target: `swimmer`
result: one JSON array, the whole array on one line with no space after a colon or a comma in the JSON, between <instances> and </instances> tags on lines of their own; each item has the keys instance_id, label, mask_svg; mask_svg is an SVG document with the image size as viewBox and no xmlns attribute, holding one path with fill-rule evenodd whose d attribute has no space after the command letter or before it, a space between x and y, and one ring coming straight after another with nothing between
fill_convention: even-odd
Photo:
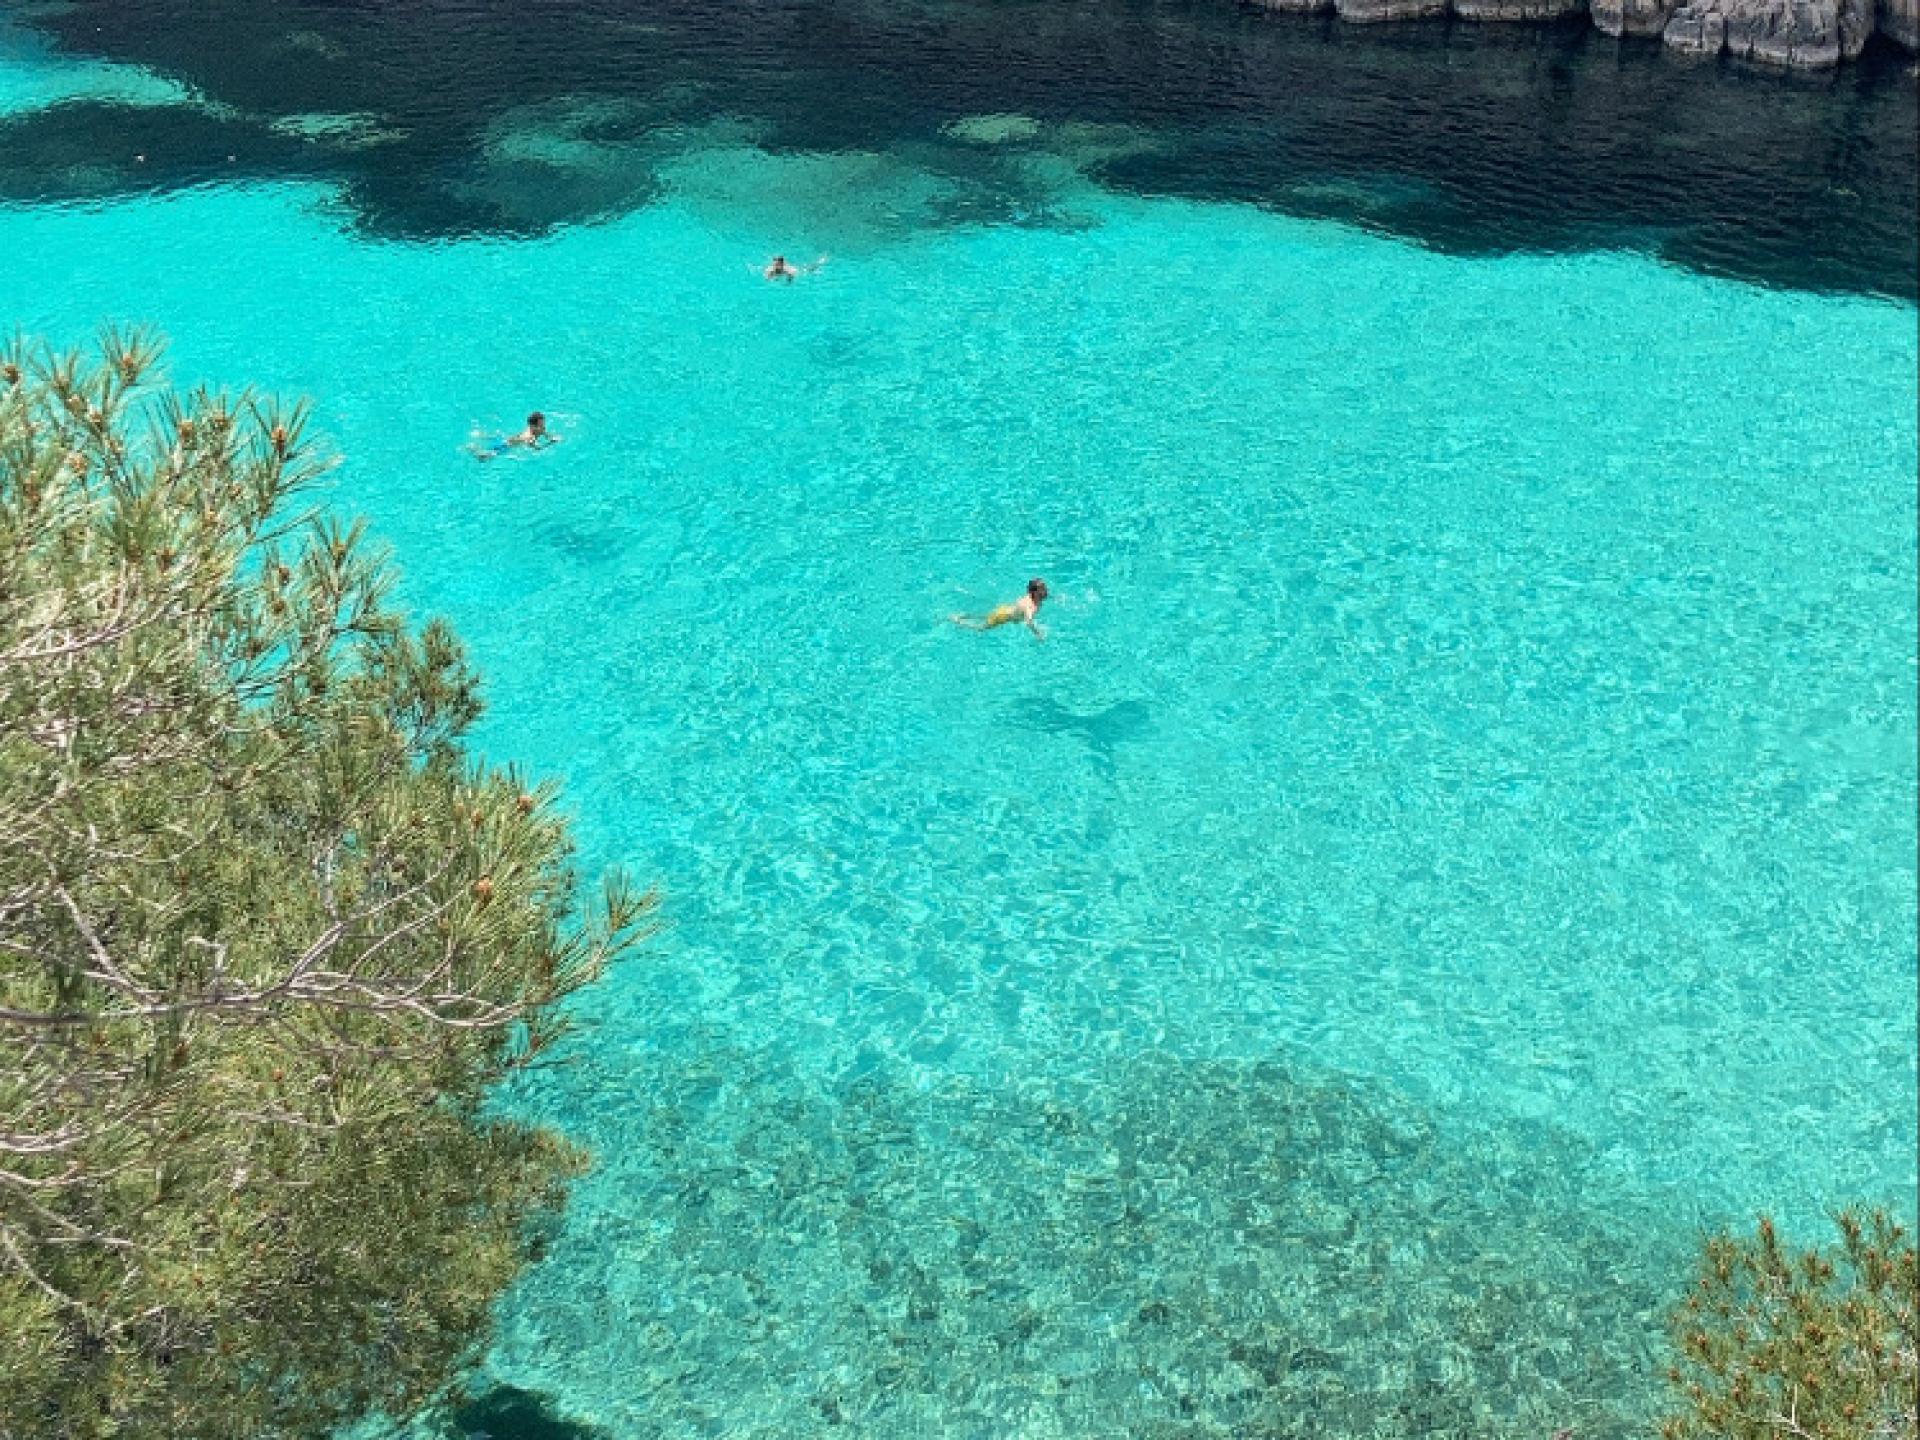
<instances>
[{"instance_id":1,"label":"swimmer","mask_svg":"<svg viewBox=\"0 0 1920 1440\"><path fill-rule=\"evenodd\" d=\"M545 415L536 410L528 416L525 429L507 439L508 446L522 446L532 449L558 442L558 437L553 435L547 430Z\"/></svg>"},{"instance_id":2,"label":"swimmer","mask_svg":"<svg viewBox=\"0 0 1920 1440\"><path fill-rule=\"evenodd\" d=\"M764 278L770 281L776 280L790 282L804 275L813 273L825 265L827 257L823 255L810 265L797 268L782 255L775 255L763 271Z\"/></svg>"},{"instance_id":3,"label":"swimmer","mask_svg":"<svg viewBox=\"0 0 1920 1440\"><path fill-rule=\"evenodd\" d=\"M497 438L485 446L476 446L472 452L481 461L489 460L515 447L534 449L558 443L560 438L547 429L545 415L536 410L528 416L525 429L515 434Z\"/></svg>"},{"instance_id":4,"label":"swimmer","mask_svg":"<svg viewBox=\"0 0 1920 1440\"><path fill-rule=\"evenodd\" d=\"M1046 639L1046 632L1037 621L1038 611L1050 594L1045 580L1034 578L1029 581L1024 595L1017 601L995 607L982 618L957 613L949 618L952 622L964 628L976 630L988 630L1012 623L1023 623L1040 639Z\"/></svg>"}]
</instances>

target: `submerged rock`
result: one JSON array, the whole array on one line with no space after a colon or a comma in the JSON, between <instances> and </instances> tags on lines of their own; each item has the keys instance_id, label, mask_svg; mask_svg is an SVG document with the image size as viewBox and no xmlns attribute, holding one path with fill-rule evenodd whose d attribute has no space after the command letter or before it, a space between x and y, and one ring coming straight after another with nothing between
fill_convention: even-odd
<instances>
[{"instance_id":1,"label":"submerged rock","mask_svg":"<svg viewBox=\"0 0 1920 1440\"><path fill-rule=\"evenodd\" d=\"M942 128L949 137L969 143L991 145L1029 141L1040 135L1041 127L1038 121L1026 115L1006 113L974 115L951 122Z\"/></svg>"}]
</instances>

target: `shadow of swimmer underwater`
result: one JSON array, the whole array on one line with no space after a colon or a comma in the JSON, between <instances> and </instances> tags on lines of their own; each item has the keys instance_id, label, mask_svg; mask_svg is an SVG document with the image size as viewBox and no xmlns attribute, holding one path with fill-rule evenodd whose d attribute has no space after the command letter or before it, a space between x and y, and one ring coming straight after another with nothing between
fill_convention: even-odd
<instances>
[{"instance_id":1,"label":"shadow of swimmer underwater","mask_svg":"<svg viewBox=\"0 0 1920 1440\"><path fill-rule=\"evenodd\" d=\"M481 1391L444 1417L437 1431L422 1440L613 1440L608 1432L595 1426L561 1417L547 1396L502 1383Z\"/></svg>"}]
</instances>

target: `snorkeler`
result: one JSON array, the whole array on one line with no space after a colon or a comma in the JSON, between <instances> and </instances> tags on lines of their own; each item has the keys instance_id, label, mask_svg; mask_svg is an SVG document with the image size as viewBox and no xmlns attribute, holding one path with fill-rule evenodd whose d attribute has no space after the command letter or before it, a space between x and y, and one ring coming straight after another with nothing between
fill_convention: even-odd
<instances>
[{"instance_id":1,"label":"snorkeler","mask_svg":"<svg viewBox=\"0 0 1920 1440\"><path fill-rule=\"evenodd\" d=\"M1050 594L1044 579L1034 578L1029 581L1024 595L1017 601L995 607L983 617L973 617L963 614L956 614L950 617L952 622L967 629L988 630L1016 622L1023 623L1040 639L1046 639L1046 633L1037 620L1038 611Z\"/></svg>"},{"instance_id":2,"label":"snorkeler","mask_svg":"<svg viewBox=\"0 0 1920 1440\"><path fill-rule=\"evenodd\" d=\"M499 437L487 444L476 446L472 452L481 461L489 460L515 447L534 449L558 443L560 438L548 430L543 412L536 411L529 414L524 430L509 436Z\"/></svg>"}]
</instances>

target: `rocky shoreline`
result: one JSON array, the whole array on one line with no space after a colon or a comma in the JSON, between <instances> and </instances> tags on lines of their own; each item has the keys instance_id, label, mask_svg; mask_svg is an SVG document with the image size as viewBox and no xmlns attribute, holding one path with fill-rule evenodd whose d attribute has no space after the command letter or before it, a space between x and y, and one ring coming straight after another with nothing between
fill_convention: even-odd
<instances>
[{"instance_id":1,"label":"rocky shoreline","mask_svg":"<svg viewBox=\"0 0 1920 1440\"><path fill-rule=\"evenodd\" d=\"M1451 14L1465 19L1492 21L1545 21L1587 14L1598 29L1611 36L1658 37L1677 52L1705 57L1722 55L1793 69L1825 69L1856 58L1876 31L1910 53L1920 50L1920 0L1253 0L1266 9L1295 13L1334 13L1344 20L1361 23L1438 18Z\"/></svg>"}]
</instances>

